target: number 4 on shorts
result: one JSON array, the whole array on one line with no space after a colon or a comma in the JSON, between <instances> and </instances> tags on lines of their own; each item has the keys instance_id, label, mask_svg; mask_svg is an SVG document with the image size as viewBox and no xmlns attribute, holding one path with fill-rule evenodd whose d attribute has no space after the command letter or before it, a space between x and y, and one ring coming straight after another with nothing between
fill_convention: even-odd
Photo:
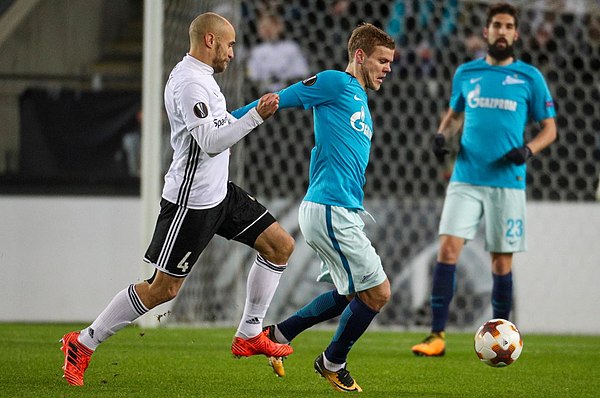
<instances>
[{"instance_id":1,"label":"number 4 on shorts","mask_svg":"<svg viewBox=\"0 0 600 398\"><path fill-rule=\"evenodd\" d=\"M189 267L189 263L186 261L187 259L191 254L191 252L187 252L187 253L179 263L178 262L177 268L182 270L182 272L186 272Z\"/></svg>"}]
</instances>

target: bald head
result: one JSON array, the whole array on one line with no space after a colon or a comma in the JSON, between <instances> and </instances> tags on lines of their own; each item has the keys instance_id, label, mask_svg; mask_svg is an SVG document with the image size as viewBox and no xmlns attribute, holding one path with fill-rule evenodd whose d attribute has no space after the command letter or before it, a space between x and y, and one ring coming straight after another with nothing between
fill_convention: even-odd
<instances>
[{"instance_id":1,"label":"bald head","mask_svg":"<svg viewBox=\"0 0 600 398\"><path fill-rule=\"evenodd\" d=\"M194 47L197 42L202 41L205 35L209 33L217 35L221 34L226 29L234 29L227 19L215 13L207 12L196 17L189 26L189 34L191 47Z\"/></svg>"},{"instance_id":2,"label":"bald head","mask_svg":"<svg viewBox=\"0 0 600 398\"><path fill-rule=\"evenodd\" d=\"M200 15L195 18L190 25L189 29L190 47L190 55L211 66L215 69L215 73L222 72L226 68L228 63L233 57L233 46L235 43L235 30L229 21L225 18L215 13L209 12Z\"/></svg>"}]
</instances>

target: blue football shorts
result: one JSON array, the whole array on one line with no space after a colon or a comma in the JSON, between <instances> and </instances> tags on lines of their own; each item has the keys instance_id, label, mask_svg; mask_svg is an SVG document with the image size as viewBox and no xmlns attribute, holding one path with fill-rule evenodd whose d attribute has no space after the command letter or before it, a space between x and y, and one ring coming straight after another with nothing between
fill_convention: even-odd
<instances>
[{"instance_id":1,"label":"blue football shorts","mask_svg":"<svg viewBox=\"0 0 600 398\"><path fill-rule=\"evenodd\" d=\"M452 182L448 186L439 226L439 235L450 235L472 240L476 235L480 222L484 220L485 230L485 249L490 252L497 253L510 253L526 251L526 236L525 232L526 220L526 190L472 185L464 183Z\"/></svg>"},{"instance_id":2,"label":"blue football shorts","mask_svg":"<svg viewBox=\"0 0 600 398\"><path fill-rule=\"evenodd\" d=\"M302 201L299 212L299 225L306 242L319 256L321 260L321 273L317 280L334 284L339 294L346 295L363 291L381 284L387 279L379 256L364 232L364 223L358 211L335 206L325 205L307 201Z\"/></svg>"}]
</instances>

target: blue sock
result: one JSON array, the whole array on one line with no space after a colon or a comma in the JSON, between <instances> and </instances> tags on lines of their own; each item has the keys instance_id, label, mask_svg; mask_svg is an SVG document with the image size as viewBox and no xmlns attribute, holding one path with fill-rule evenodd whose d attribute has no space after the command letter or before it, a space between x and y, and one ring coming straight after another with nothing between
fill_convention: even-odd
<instances>
[{"instance_id":1,"label":"blue sock","mask_svg":"<svg viewBox=\"0 0 600 398\"><path fill-rule=\"evenodd\" d=\"M321 322L331 319L340 315L348 305L349 303L345 296L341 295L335 290L331 290L320 295L313 300L287 319L277 324L279 331L290 341L303 331Z\"/></svg>"},{"instance_id":2,"label":"blue sock","mask_svg":"<svg viewBox=\"0 0 600 398\"><path fill-rule=\"evenodd\" d=\"M495 318L499 318L508 320L512 305L512 293L513 289L512 276L512 272L507 273L509 274L503 275L492 274L493 278L492 300L493 316Z\"/></svg>"},{"instance_id":3,"label":"blue sock","mask_svg":"<svg viewBox=\"0 0 600 398\"><path fill-rule=\"evenodd\" d=\"M327 359L334 363L341 364L345 363L348 354L352 346L366 330L378 312L373 310L364 303L356 296L342 313L337 330L331 342L325 351L325 355Z\"/></svg>"},{"instance_id":4,"label":"blue sock","mask_svg":"<svg viewBox=\"0 0 600 398\"><path fill-rule=\"evenodd\" d=\"M440 332L445 330L449 312L449 305L453 297L455 286L455 279L456 265L437 262L434 270L431 296L432 322L432 332Z\"/></svg>"}]
</instances>

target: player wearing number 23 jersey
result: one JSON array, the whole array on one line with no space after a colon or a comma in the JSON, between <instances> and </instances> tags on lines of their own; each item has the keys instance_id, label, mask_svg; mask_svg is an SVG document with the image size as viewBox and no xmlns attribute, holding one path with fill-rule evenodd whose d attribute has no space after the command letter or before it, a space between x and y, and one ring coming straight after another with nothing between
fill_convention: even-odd
<instances>
[{"instance_id":1,"label":"player wearing number 23 jersey","mask_svg":"<svg viewBox=\"0 0 600 398\"><path fill-rule=\"evenodd\" d=\"M556 129L554 103L545 81L538 69L514 57L514 44L519 39L517 9L508 2L489 5L483 36L487 40L488 49L486 57L460 65L454 75L449 109L443 117L433 140L433 152L440 162L450 152L445 147L446 138L459 132L462 126L460 146L444 202L439 227L440 244L433 275L430 303L432 316L431 334L421 343L411 347L414 354L424 356L440 356L445 354L445 329L449 314L449 306L454 294L457 263L465 243L474 238L482 221L485 227L485 248L491 255L492 287L491 300L494 318L508 319L512 308L512 271L513 253L526 250L526 160L552 143L556 138ZM526 143L524 135L526 124L530 119L540 124L540 131Z\"/></svg>"},{"instance_id":2,"label":"player wearing number 23 jersey","mask_svg":"<svg viewBox=\"0 0 600 398\"><path fill-rule=\"evenodd\" d=\"M464 112L464 125L460 148L451 181L495 187L525 189L526 181L526 163L518 165L508 161L503 157L511 150L524 145L523 132L529 117L537 122L556 116L552 98L542 75L537 68L518 60L506 66L492 66L482 58L461 65L457 70L453 80L450 107L456 112Z\"/></svg>"}]
</instances>

